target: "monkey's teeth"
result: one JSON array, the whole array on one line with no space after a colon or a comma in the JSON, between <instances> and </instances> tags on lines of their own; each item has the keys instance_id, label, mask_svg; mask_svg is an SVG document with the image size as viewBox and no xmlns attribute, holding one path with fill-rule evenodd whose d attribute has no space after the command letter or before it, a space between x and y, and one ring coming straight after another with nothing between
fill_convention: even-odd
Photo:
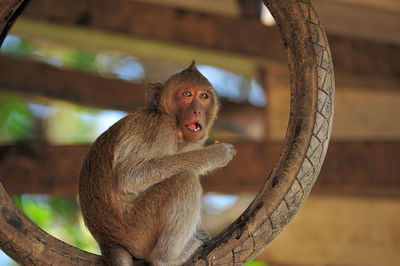
<instances>
[{"instance_id":1,"label":"monkey's teeth","mask_svg":"<svg viewBox=\"0 0 400 266\"><path fill-rule=\"evenodd\" d=\"M200 131L201 129L202 128L198 128L192 129L194 128L187 127L188 129L194 132Z\"/></svg>"},{"instance_id":2,"label":"monkey's teeth","mask_svg":"<svg viewBox=\"0 0 400 266\"><path fill-rule=\"evenodd\" d=\"M191 124L186 126L188 129L194 132L197 132L201 130L201 128L200 124L196 122L197 123L191 123Z\"/></svg>"}]
</instances>

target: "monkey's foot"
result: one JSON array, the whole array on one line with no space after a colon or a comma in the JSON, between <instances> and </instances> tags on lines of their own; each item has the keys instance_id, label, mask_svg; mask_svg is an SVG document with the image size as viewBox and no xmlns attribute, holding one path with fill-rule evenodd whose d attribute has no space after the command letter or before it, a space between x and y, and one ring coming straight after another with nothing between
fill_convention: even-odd
<instances>
[{"instance_id":1,"label":"monkey's foot","mask_svg":"<svg viewBox=\"0 0 400 266\"><path fill-rule=\"evenodd\" d=\"M196 231L195 236L195 237L203 242L203 244L210 240L210 238L209 234L205 231L201 229L200 229Z\"/></svg>"}]
</instances>

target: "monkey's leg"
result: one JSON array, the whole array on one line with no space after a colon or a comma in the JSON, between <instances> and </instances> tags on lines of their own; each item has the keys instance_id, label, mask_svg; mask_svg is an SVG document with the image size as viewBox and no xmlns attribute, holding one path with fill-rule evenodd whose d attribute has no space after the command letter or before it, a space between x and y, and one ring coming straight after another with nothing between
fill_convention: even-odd
<instances>
[{"instance_id":1,"label":"monkey's leg","mask_svg":"<svg viewBox=\"0 0 400 266\"><path fill-rule=\"evenodd\" d=\"M174 262L173 260L172 263L174 265L180 265L186 261L199 247L203 245L203 241L199 240L197 237L193 237L187 244L185 247L185 248L178 258L177 257Z\"/></svg>"},{"instance_id":2,"label":"monkey's leg","mask_svg":"<svg viewBox=\"0 0 400 266\"><path fill-rule=\"evenodd\" d=\"M193 236L188 242L187 240L185 246L179 246L180 243L176 242L176 240L169 237L172 233L166 230L165 234L160 236L161 242L160 240L151 255L153 257L151 260L153 264L157 266L168 265L180 265L186 261L194 251L198 249L203 243L202 241L197 238ZM173 234L176 234L177 228L174 228Z\"/></svg>"},{"instance_id":3,"label":"monkey's leg","mask_svg":"<svg viewBox=\"0 0 400 266\"><path fill-rule=\"evenodd\" d=\"M158 211L158 215L164 218L163 228L158 237L157 242L149 258L152 263L156 265L179 265L186 261L189 257L198 247L202 245L202 241L194 237L194 235L200 221L201 203L201 186L198 177L188 173L180 173L165 180L159 184L158 193L162 195L166 196L162 207Z\"/></svg>"}]
</instances>

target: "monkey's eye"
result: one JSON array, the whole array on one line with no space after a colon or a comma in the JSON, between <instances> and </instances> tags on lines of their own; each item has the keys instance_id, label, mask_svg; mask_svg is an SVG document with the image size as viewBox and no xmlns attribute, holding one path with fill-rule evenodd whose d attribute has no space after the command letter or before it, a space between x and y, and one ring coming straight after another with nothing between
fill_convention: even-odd
<instances>
[{"instance_id":1,"label":"monkey's eye","mask_svg":"<svg viewBox=\"0 0 400 266\"><path fill-rule=\"evenodd\" d=\"M182 96L187 97L191 97L192 95L193 94L189 91L184 91L182 94Z\"/></svg>"},{"instance_id":2,"label":"monkey's eye","mask_svg":"<svg viewBox=\"0 0 400 266\"><path fill-rule=\"evenodd\" d=\"M209 95L205 93L201 93L203 94L200 94L200 98L203 99L208 99L209 97Z\"/></svg>"}]
</instances>

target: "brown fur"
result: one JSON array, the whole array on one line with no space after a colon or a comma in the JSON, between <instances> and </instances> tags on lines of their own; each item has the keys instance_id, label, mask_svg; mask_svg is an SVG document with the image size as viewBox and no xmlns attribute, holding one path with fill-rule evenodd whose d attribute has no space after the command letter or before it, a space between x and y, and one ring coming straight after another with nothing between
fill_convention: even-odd
<instances>
[{"instance_id":1,"label":"brown fur","mask_svg":"<svg viewBox=\"0 0 400 266\"><path fill-rule=\"evenodd\" d=\"M96 140L88 153L81 170L79 185L80 204L86 225L99 244L103 254L110 265L133 265L132 256L138 259L144 259L155 265L180 265L204 242L204 232L198 231L200 217L202 190L199 180L199 176L226 165L236 152L231 144L215 144L204 148L203 144L215 119L218 107L218 100L215 92L208 80L202 76L193 64L187 69L171 77L164 85L157 83L149 85L146 97L147 105L142 109L121 119ZM179 127L181 110L177 110L177 90L185 86L200 87L212 92L211 107L206 110L206 134L199 141L179 143Z\"/></svg>"}]
</instances>

